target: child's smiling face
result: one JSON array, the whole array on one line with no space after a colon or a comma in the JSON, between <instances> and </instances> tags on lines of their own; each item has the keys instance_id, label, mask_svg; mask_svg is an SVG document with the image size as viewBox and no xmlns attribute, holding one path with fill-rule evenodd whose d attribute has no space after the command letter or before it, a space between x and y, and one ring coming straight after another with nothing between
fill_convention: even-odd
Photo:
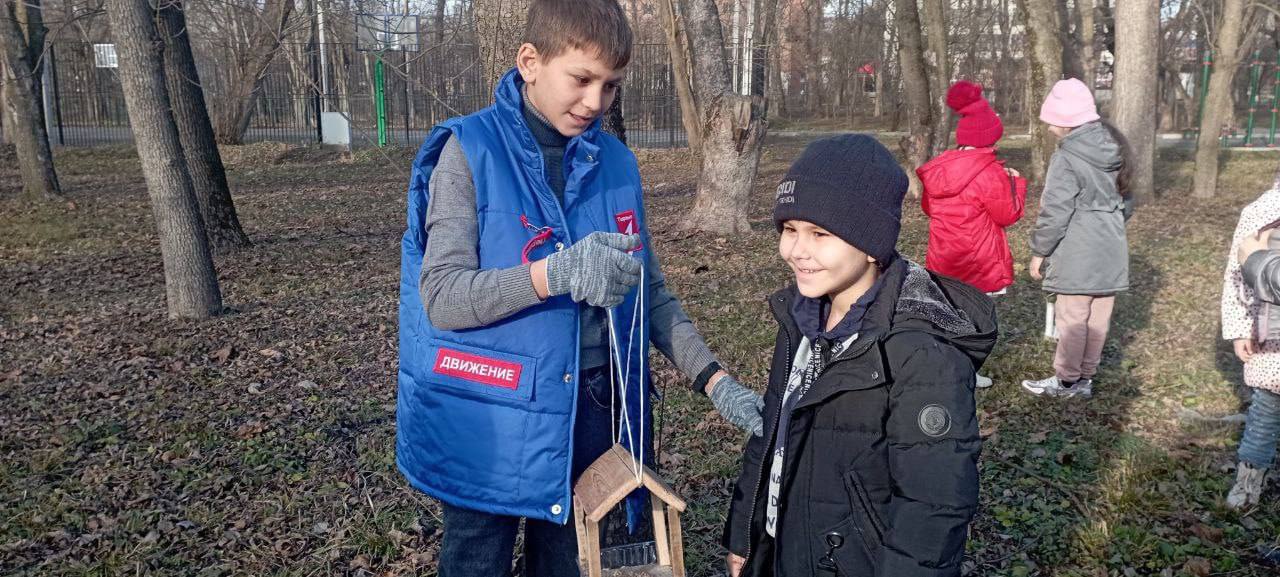
<instances>
[{"instance_id":1,"label":"child's smiling face","mask_svg":"<svg viewBox=\"0 0 1280 577\"><path fill-rule=\"evenodd\" d=\"M608 110L616 97L626 69L614 69L594 50L571 47L551 58L544 58L533 45L525 43L521 48L517 58L517 66L527 85L529 99L563 136L573 137L583 133L595 119Z\"/></svg>"},{"instance_id":2,"label":"child's smiling face","mask_svg":"<svg viewBox=\"0 0 1280 577\"><path fill-rule=\"evenodd\" d=\"M876 260L847 242L819 226L805 221L790 220L783 223L779 244L779 255L792 269L800 294L810 298L831 297L833 302L839 307L842 295L854 287L863 288L846 305L844 309L866 289L868 279L874 282Z\"/></svg>"}]
</instances>

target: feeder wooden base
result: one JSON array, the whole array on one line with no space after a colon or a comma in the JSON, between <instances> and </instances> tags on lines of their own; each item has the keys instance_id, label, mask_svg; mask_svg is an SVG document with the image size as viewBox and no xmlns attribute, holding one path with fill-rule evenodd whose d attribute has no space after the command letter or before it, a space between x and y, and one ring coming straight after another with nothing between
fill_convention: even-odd
<instances>
[{"instance_id":1,"label":"feeder wooden base","mask_svg":"<svg viewBox=\"0 0 1280 577\"><path fill-rule=\"evenodd\" d=\"M626 567L615 569L607 569L602 572L602 577L673 577L672 566L650 565L634 567Z\"/></svg>"}]
</instances>

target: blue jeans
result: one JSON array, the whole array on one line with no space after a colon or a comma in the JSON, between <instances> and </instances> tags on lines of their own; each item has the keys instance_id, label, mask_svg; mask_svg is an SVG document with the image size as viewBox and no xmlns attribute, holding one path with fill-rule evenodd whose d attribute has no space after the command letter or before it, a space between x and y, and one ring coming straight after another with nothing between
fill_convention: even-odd
<instances>
[{"instance_id":1,"label":"blue jeans","mask_svg":"<svg viewBox=\"0 0 1280 577\"><path fill-rule=\"evenodd\" d=\"M1280 395L1267 390L1255 388L1247 415L1247 419L1238 452L1238 459L1259 468L1270 468L1277 451L1277 443L1280 438Z\"/></svg>"},{"instance_id":2,"label":"blue jeans","mask_svg":"<svg viewBox=\"0 0 1280 577\"><path fill-rule=\"evenodd\" d=\"M493 514L442 504L444 513L443 539L438 569L439 577L504 577L511 574L512 555L521 518ZM579 378L583 388L579 391L573 441L572 481L576 481L582 472L613 445L612 430L613 416L610 409L610 380L606 367L585 370ZM579 575L576 530L572 521L565 525L528 518L525 523L523 569L523 577L574 577Z\"/></svg>"}]
</instances>

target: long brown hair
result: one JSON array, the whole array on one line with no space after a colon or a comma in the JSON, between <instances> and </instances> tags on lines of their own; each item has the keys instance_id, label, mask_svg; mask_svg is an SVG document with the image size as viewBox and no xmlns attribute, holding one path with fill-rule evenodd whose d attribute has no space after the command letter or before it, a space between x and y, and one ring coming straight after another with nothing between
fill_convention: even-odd
<instances>
[{"instance_id":1,"label":"long brown hair","mask_svg":"<svg viewBox=\"0 0 1280 577\"><path fill-rule=\"evenodd\" d=\"M1131 147L1127 139L1121 131L1109 120L1105 119L1100 121L1120 147L1122 163L1117 175L1116 184L1118 193L1124 198L1128 199L1131 193L1130 186L1131 179L1132 151Z\"/></svg>"}]
</instances>

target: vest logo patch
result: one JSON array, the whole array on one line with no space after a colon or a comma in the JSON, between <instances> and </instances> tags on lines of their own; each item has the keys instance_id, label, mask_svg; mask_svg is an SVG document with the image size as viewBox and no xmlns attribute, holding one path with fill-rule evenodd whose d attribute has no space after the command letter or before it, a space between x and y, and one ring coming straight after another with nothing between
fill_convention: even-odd
<instances>
[{"instance_id":1,"label":"vest logo patch","mask_svg":"<svg viewBox=\"0 0 1280 577\"><path fill-rule=\"evenodd\" d=\"M950 431L952 424L952 419L947 409L937 404L930 404L922 408L918 416L918 423L919 427L924 434L933 437L939 437L944 435Z\"/></svg>"},{"instance_id":2,"label":"vest logo patch","mask_svg":"<svg viewBox=\"0 0 1280 577\"><path fill-rule=\"evenodd\" d=\"M521 364L462 352L441 347L438 351L434 367L435 373L487 385L513 390L517 390L523 366Z\"/></svg>"},{"instance_id":3,"label":"vest logo patch","mask_svg":"<svg viewBox=\"0 0 1280 577\"><path fill-rule=\"evenodd\" d=\"M617 227L619 233L628 235L639 234L639 228L636 216L635 211L630 209L615 214L615 220ZM638 247L629 252L637 252L643 249L643 245Z\"/></svg>"}]
</instances>

